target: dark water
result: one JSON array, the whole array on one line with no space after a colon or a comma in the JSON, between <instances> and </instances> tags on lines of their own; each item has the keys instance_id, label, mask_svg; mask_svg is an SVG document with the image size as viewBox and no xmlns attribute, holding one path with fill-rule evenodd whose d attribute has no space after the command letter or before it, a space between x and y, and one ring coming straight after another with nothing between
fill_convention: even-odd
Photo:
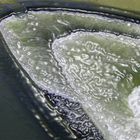
<instances>
[{"instance_id":1,"label":"dark water","mask_svg":"<svg viewBox=\"0 0 140 140\"><path fill-rule=\"evenodd\" d=\"M1 42L0 44L0 140L50 140L50 138L47 134L39 124L32 114L25 106L21 100L24 100L24 102L28 102L27 101L26 97L21 97L21 95L25 95L25 93L23 93L22 89L16 80L15 80L13 72L11 69L11 67L9 63L8 65L9 60L2 47Z\"/></svg>"}]
</instances>

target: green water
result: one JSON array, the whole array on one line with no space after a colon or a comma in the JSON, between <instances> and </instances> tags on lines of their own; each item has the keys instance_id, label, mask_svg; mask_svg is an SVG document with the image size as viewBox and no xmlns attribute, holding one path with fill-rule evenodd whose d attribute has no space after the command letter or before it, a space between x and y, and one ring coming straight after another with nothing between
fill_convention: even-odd
<instances>
[{"instance_id":1,"label":"green water","mask_svg":"<svg viewBox=\"0 0 140 140\"><path fill-rule=\"evenodd\" d=\"M140 64L139 60L140 56L140 25L138 24L113 18L104 17L96 14L87 14L76 12L68 12L59 10L54 12L44 11L39 11L37 12L31 11L27 14L23 14L18 16L12 16L2 21L0 25L0 29L11 52L31 78L42 90L47 90L51 93L53 93L71 98L75 101L79 101L82 105L85 111L96 125L103 133L106 140L139 140L140 137L139 132L140 128L139 115L140 115L139 108L139 89L140 82L139 78L140 70Z\"/></svg>"},{"instance_id":2,"label":"green water","mask_svg":"<svg viewBox=\"0 0 140 140\"><path fill-rule=\"evenodd\" d=\"M140 12L140 2L137 0L122 0L124 1L120 0L115 1L109 0L103 0L105 1L101 0L71 0L71 1L76 3L79 2L79 4L82 3L88 3L92 5L92 6L96 5L99 6L103 6L116 8L125 10L130 11L136 12ZM25 2L29 0L0 0L0 4L18 4L20 2ZM33 2L39 1L41 2L43 1L46 2L50 0L30 0ZM68 2L68 0L62 0L60 1ZM57 3L59 1L53 1Z\"/></svg>"}]
</instances>

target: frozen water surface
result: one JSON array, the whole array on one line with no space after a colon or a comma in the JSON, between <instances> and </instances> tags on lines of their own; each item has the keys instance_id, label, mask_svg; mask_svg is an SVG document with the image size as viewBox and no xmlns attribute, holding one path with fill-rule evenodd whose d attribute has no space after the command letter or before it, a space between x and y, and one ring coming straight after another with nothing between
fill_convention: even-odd
<instances>
[{"instance_id":1,"label":"frozen water surface","mask_svg":"<svg viewBox=\"0 0 140 140\"><path fill-rule=\"evenodd\" d=\"M117 19L113 19L94 14L88 14L76 12L56 11L31 11L26 14L16 16L14 15L4 20L0 23L0 30L11 52L31 78L40 88L58 96L72 100L81 104L86 113L103 134L106 140L140 140L139 130L140 132L140 100L139 96L140 88L140 43L140 26L137 24ZM98 137L98 140L103 138ZM61 104L60 107L62 111Z\"/></svg>"},{"instance_id":2,"label":"frozen water surface","mask_svg":"<svg viewBox=\"0 0 140 140\"><path fill-rule=\"evenodd\" d=\"M79 96L83 98L81 102L88 114L102 131L106 137L106 139L120 139L118 140L127 139L140 139L139 131L140 131L138 116L139 117L140 106L138 105L139 99L139 90L133 89L138 84L139 72L140 65L139 64L139 54L136 53L140 51L140 40L132 39L128 37L117 36L109 33L104 33L100 32L96 33L78 32L70 35L66 37L55 40L52 46L55 56L59 64L62 68L62 72L71 86L77 93L75 96ZM131 106L129 108L128 102ZM120 39L123 38L123 40Z\"/></svg>"}]
</instances>

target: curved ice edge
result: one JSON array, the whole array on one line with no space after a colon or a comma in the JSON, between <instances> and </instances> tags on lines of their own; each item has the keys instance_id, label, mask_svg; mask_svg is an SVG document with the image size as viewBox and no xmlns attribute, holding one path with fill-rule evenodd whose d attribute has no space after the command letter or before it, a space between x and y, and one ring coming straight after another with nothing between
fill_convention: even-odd
<instances>
[{"instance_id":1,"label":"curved ice edge","mask_svg":"<svg viewBox=\"0 0 140 140\"><path fill-rule=\"evenodd\" d=\"M22 67L18 61L14 56L8 47L0 32L0 37L2 37L2 42L3 46L1 47L4 47L11 59L12 63L12 67L15 72L16 70L16 75L15 75L17 79L25 91L31 100L33 104L34 107L35 105L35 110L30 110L39 121L40 124L48 134L51 137L55 139L61 140L62 138L66 138L71 140L76 138L76 137L71 130L65 128L67 128L67 127L65 123L62 119L60 115L52 106L50 102L44 95L46 94L43 90L39 89L32 79L30 77L28 74ZM61 133L61 134L54 132L57 130L55 130L57 127ZM56 127L55 129L54 127L54 126ZM53 127L54 129L53 131Z\"/></svg>"},{"instance_id":2,"label":"curved ice edge","mask_svg":"<svg viewBox=\"0 0 140 140\"><path fill-rule=\"evenodd\" d=\"M44 96L44 91L42 92L41 89L38 88L37 85L36 86L33 84L33 82L31 82L32 80L28 77L28 79L26 79L27 78L27 75L24 75L24 70L23 71L20 71L20 75L21 75L21 77L24 77L26 79L26 84L31 86L31 88L35 94L36 97L39 98L39 99L36 100L39 100L39 102L41 102L43 105L44 106L44 103L45 101L44 101L44 97L43 97ZM17 66L17 68L21 69L22 68ZM17 65L18 64L18 62L15 65ZM13 58L13 57L10 57ZM41 111L42 111L42 108ZM47 107L45 106L45 107ZM31 82L31 83L30 82ZM34 85L34 86L33 85ZM40 93L39 93L40 92Z\"/></svg>"},{"instance_id":3,"label":"curved ice edge","mask_svg":"<svg viewBox=\"0 0 140 140\"><path fill-rule=\"evenodd\" d=\"M54 93L48 93L48 91L44 90L43 90L37 86L35 82L31 79L29 75L20 64L8 47L3 37L3 45L11 59L13 63L13 68L17 73L16 72L16 77L19 82L23 87L25 90L25 91L29 97L31 99L37 110L30 110L39 121L41 125L44 129L52 138L56 138L61 140L62 138L61 134L65 135L63 137L67 139L68 140L77 139L78 136L80 139L84 139L86 137L84 136L89 137L89 139L93 137L93 133L96 132L97 137L100 137L100 140L101 140L105 139L103 138L101 133L96 126L92 123L90 119L85 112L80 104L72 99L71 98L71 97L60 95L60 96ZM68 126L68 124L75 123L76 126L76 123L74 119L71 123L69 120L70 119L65 116L65 108L63 111L61 107L60 107L55 104L56 105L52 104L55 102L55 98L58 98L66 101L70 103L71 104L79 104L78 109L80 109L82 113L79 119L83 119L83 121L88 121L86 122L90 123L90 126L88 131L89 135L82 134L80 130L75 130L77 129L72 126ZM59 135L55 130L54 126L58 128L61 133L59 137ZM78 124L79 126L84 127L83 124ZM51 124L51 130L49 127ZM47 125L47 126L45 125L46 123ZM54 130L52 129L53 127L54 129ZM1 32L0 34L1 36Z\"/></svg>"}]
</instances>

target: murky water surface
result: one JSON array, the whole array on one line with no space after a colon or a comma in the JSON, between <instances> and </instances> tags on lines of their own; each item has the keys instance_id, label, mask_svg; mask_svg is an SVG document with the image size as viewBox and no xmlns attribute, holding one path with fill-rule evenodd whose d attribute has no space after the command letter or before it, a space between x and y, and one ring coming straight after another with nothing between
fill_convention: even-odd
<instances>
[{"instance_id":1,"label":"murky water surface","mask_svg":"<svg viewBox=\"0 0 140 140\"><path fill-rule=\"evenodd\" d=\"M101 132L106 140L140 140L140 133L139 135L140 128L140 70L140 25L133 23L117 19L112 19L94 14L89 14L74 12L55 11L51 12L46 11L42 11L35 12L31 11L26 14L16 16L12 16L4 20L0 24L0 29L10 50L21 65L24 68L31 78L41 89L46 90L53 95L63 97L75 102L79 102L89 117ZM77 111L74 115L78 115ZM99 139L103 139L100 136Z\"/></svg>"},{"instance_id":2,"label":"murky water surface","mask_svg":"<svg viewBox=\"0 0 140 140\"><path fill-rule=\"evenodd\" d=\"M30 110L34 109L31 101L26 94L15 77L15 73L12 68L12 65L9 60L10 60L5 51L2 45L0 39L0 139L3 140L17 140L15 139L22 140L32 140L30 139L39 140L51 140L51 138L44 130L39 124L38 121L33 115ZM27 105L27 107L24 106Z\"/></svg>"}]
</instances>

